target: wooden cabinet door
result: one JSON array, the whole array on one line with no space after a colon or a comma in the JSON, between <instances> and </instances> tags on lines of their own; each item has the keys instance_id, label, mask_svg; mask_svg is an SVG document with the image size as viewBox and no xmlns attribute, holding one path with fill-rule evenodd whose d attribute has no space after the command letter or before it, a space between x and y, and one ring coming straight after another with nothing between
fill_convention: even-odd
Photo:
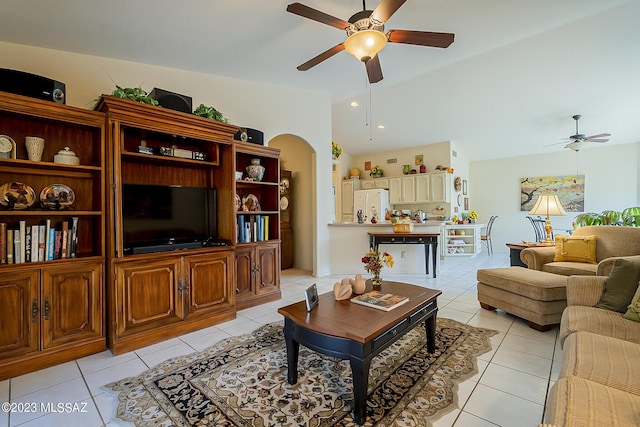
<instances>
[{"instance_id":1,"label":"wooden cabinet door","mask_svg":"<svg viewBox=\"0 0 640 427\"><path fill-rule=\"evenodd\" d=\"M403 202L402 197L402 178L398 177L390 178L388 181L389 185L389 200L390 204L397 204Z\"/></svg>"},{"instance_id":2,"label":"wooden cabinet door","mask_svg":"<svg viewBox=\"0 0 640 427\"><path fill-rule=\"evenodd\" d=\"M415 190L416 198L415 202L420 203L429 202L430 193L430 175L415 175Z\"/></svg>"},{"instance_id":3,"label":"wooden cabinet door","mask_svg":"<svg viewBox=\"0 0 640 427\"><path fill-rule=\"evenodd\" d=\"M254 251L253 246L242 247L238 246L235 251L236 295L239 298L246 295L254 295L254 287L255 265L253 253Z\"/></svg>"},{"instance_id":4,"label":"wooden cabinet door","mask_svg":"<svg viewBox=\"0 0 640 427\"><path fill-rule=\"evenodd\" d=\"M255 260L257 266L256 273L256 293L259 294L270 292L278 288L279 263L278 250L278 244L261 244L256 247Z\"/></svg>"},{"instance_id":5,"label":"wooden cabinet door","mask_svg":"<svg viewBox=\"0 0 640 427\"><path fill-rule=\"evenodd\" d=\"M450 181L451 179L449 174L445 172L440 173L431 174L430 179L430 201L439 202L449 202L450 198Z\"/></svg>"},{"instance_id":6,"label":"wooden cabinet door","mask_svg":"<svg viewBox=\"0 0 640 427\"><path fill-rule=\"evenodd\" d=\"M178 256L154 261L147 260L143 261L121 262L116 265L116 310L117 334L121 336L130 333L153 329L165 325L179 322L184 318L182 299L178 295L178 280L181 276L180 264L182 259Z\"/></svg>"},{"instance_id":7,"label":"wooden cabinet door","mask_svg":"<svg viewBox=\"0 0 640 427\"><path fill-rule=\"evenodd\" d=\"M40 339L39 331L40 325L39 274L37 270L22 272L14 272L10 274L5 274L0 277L0 321L1 328L0 333L0 359L19 356L38 351Z\"/></svg>"},{"instance_id":8,"label":"wooden cabinet door","mask_svg":"<svg viewBox=\"0 0 640 427\"><path fill-rule=\"evenodd\" d=\"M235 294L231 292L233 280L233 252L226 251L207 254L184 257L184 268L185 274L182 280L182 295L188 306L188 316L195 314L199 315L227 307L234 307Z\"/></svg>"},{"instance_id":9,"label":"wooden cabinet door","mask_svg":"<svg viewBox=\"0 0 640 427\"><path fill-rule=\"evenodd\" d=\"M346 181L341 183L341 209L343 215L348 215L353 216L354 210L354 188L355 186L353 181Z\"/></svg>"},{"instance_id":10,"label":"wooden cabinet door","mask_svg":"<svg viewBox=\"0 0 640 427\"><path fill-rule=\"evenodd\" d=\"M402 182L402 203L414 203L416 198L415 193L415 178L411 176L406 176L401 178Z\"/></svg>"},{"instance_id":11,"label":"wooden cabinet door","mask_svg":"<svg viewBox=\"0 0 640 427\"><path fill-rule=\"evenodd\" d=\"M83 265L65 266L43 269L42 276L41 316L42 320L42 347L46 348L79 342L84 339L91 339L104 337L102 278L102 264L87 264Z\"/></svg>"},{"instance_id":12,"label":"wooden cabinet door","mask_svg":"<svg viewBox=\"0 0 640 427\"><path fill-rule=\"evenodd\" d=\"M291 228L281 228L281 269L285 269L292 268L294 264L294 254L293 231Z\"/></svg>"}]
</instances>

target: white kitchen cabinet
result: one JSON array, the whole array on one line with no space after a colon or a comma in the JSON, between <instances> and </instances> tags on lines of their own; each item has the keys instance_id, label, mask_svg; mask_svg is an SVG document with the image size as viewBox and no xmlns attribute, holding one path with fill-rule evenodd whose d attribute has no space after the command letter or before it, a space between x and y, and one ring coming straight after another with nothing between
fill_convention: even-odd
<instances>
[{"instance_id":1,"label":"white kitchen cabinet","mask_svg":"<svg viewBox=\"0 0 640 427\"><path fill-rule=\"evenodd\" d=\"M375 183L374 179L367 179L369 180L364 180L360 181L361 185L361 189L375 189Z\"/></svg>"},{"instance_id":2,"label":"white kitchen cabinet","mask_svg":"<svg viewBox=\"0 0 640 427\"><path fill-rule=\"evenodd\" d=\"M387 178L377 178L375 179L374 180L374 187L377 189L389 189L389 179Z\"/></svg>"},{"instance_id":3,"label":"white kitchen cabinet","mask_svg":"<svg viewBox=\"0 0 640 427\"><path fill-rule=\"evenodd\" d=\"M431 179L429 174L422 174L418 175L415 175L415 203L423 203L431 201L430 198L431 191L430 186Z\"/></svg>"},{"instance_id":4,"label":"white kitchen cabinet","mask_svg":"<svg viewBox=\"0 0 640 427\"><path fill-rule=\"evenodd\" d=\"M394 177L388 178L389 188L389 200L391 205L398 204L402 204L402 181L401 177Z\"/></svg>"},{"instance_id":5,"label":"white kitchen cabinet","mask_svg":"<svg viewBox=\"0 0 640 427\"><path fill-rule=\"evenodd\" d=\"M438 172L429 174L429 197L428 201L435 202L450 202L451 186L451 175L446 172Z\"/></svg>"},{"instance_id":6,"label":"white kitchen cabinet","mask_svg":"<svg viewBox=\"0 0 640 427\"><path fill-rule=\"evenodd\" d=\"M358 180L347 180L341 182L341 222L354 222L354 191L361 189L361 182Z\"/></svg>"}]
</instances>

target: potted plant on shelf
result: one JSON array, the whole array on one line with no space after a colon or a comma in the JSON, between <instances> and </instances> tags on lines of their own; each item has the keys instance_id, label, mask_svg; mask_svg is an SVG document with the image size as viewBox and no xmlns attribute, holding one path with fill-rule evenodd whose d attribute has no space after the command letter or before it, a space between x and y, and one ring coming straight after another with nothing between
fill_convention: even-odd
<instances>
[{"instance_id":1,"label":"potted plant on shelf","mask_svg":"<svg viewBox=\"0 0 640 427\"><path fill-rule=\"evenodd\" d=\"M378 164L371 169L370 174L371 177L376 178L382 177L384 173L384 171Z\"/></svg>"},{"instance_id":2,"label":"potted plant on shelf","mask_svg":"<svg viewBox=\"0 0 640 427\"><path fill-rule=\"evenodd\" d=\"M343 151L343 149L339 147L338 143L334 141L332 141L332 158L333 160L337 160L341 155Z\"/></svg>"},{"instance_id":3,"label":"potted plant on shelf","mask_svg":"<svg viewBox=\"0 0 640 427\"><path fill-rule=\"evenodd\" d=\"M116 85L116 89L112 92L112 96L125 99L129 99L138 102L151 105L158 106L159 102L153 98L144 90L140 87L134 88L124 88Z\"/></svg>"},{"instance_id":4,"label":"potted plant on shelf","mask_svg":"<svg viewBox=\"0 0 640 427\"><path fill-rule=\"evenodd\" d=\"M194 110L193 114L202 117L218 121L224 123L229 123L229 119L224 116L223 114L214 107L201 104Z\"/></svg>"}]
</instances>

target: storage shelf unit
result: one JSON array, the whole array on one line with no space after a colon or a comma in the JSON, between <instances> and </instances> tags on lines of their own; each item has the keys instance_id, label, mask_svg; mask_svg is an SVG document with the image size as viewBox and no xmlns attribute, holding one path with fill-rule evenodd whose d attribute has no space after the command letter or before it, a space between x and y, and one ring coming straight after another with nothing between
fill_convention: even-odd
<instances>
[{"instance_id":1,"label":"storage shelf unit","mask_svg":"<svg viewBox=\"0 0 640 427\"><path fill-rule=\"evenodd\" d=\"M9 210L9 206L0 206L0 222L13 231L24 226L25 234L48 223L60 233L60 250L58 259L42 261L38 252L37 261L33 261L38 245L31 245L28 262L8 263L6 254L2 257L5 263L0 263L0 300L3 304L0 314L0 380L16 376L98 352L106 349L104 301L105 223L105 127L104 114L23 96L0 92L0 133L9 136L17 143L16 159L0 158L0 185L9 182L20 182L32 188L36 195L36 203L24 210ZM69 209L51 210L41 206L39 196L43 189L52 184L64 184L75 193L75 201ZM75 252L62 252L62 224L70 225L74 218L78 218L77 241ZM24 142L26 136L38 136L46 139L41 161L29 161ZM54 156L66 146L76 153L80 161L79 166L53 163ZM7 234L2 245L7 245Z\"/></svg>"},{"instance_id":2,"label":"storage shelf unit","mask_svg":"<svg viewBox=\"0 0 640 427\"><path fill-rule=\"evenodd\" d=\"M452 257L476 256L482 251L481 238L481 229L486 225L482 224L458 224L454 225L442 225L442 237L444 242L442 255Z\"/></svg>"},{"instance_id":3,"label":"storage shelf unit","mask_svg":"<svg viewBox=\"0 0 640 427\"><path fill-rule=\"evenodd\" d=\"M106 113L108 124L108 151L113 157L107 168L112 193L108 199L107 227L110 231L107 242L109 313L108 343L115 355L181 334L235 318L234 227L233 171L234 167L232 143L237 127L189 114L109 96L102 96L95 109ZM229 246L195 248L134 255L125 254L123 240L123 200L122 187L123 183L194 187L216 190L217 238L229 241ZM204 161L179 156L189 152L204 154ZM151 147L152 154L138 152L140 146ZM169 155L162 155L168 150L175 150Z\"/></svg>"}]
</instances>

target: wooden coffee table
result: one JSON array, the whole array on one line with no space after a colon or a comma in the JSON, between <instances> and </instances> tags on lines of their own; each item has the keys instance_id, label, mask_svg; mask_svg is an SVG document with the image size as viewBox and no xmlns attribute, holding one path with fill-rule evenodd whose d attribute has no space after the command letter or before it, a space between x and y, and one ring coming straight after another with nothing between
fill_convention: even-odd
<instances>
[{"instance_id":1,"label":"wooden coffee table","mask_svg":"<svg viewBox=\"0 0 640 427\"><path fill-rule=\"evenodd\" d=\"M354 421L361 425L365 422L369 371L371 360L383 350L403 336L418 324L424 324L427 336L427 348L432 354L435 350L435 332L437 308L437 299L441 291L403 283L383 281L382 292L408 296L410 301L388 312L355 304L348 300L336 301L333 292L320 295L318 304L311 312L307 312L305 302L302 301L277 309L285 318L284 332L287 348L288 382L294 385L297 381L297 364L300 344L317 352L344 360L349 359L353 377L354 409ZM371 291L371 285L367 284L366 292Z\"/></svg>"}]
</instances>

